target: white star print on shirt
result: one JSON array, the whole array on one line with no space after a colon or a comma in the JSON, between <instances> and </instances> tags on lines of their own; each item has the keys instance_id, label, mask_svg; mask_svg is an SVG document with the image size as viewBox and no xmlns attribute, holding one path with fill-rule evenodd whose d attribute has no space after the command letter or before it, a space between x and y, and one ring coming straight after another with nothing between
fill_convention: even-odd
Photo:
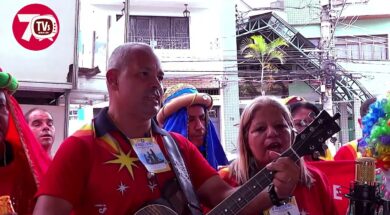
<instances>
[{"instance_id":1,"label":"white star print on shirt","mask_svg":"<svg viewBox=\"0 0 390 215\"><path fill-rule=\"evenodd\" d=\"M123 197L124 193L128 188L128 186L127 186L121 182L120 183L120 184L117 189L120 193L121 191L121 193Z\"/></svg>"}]
</instances>

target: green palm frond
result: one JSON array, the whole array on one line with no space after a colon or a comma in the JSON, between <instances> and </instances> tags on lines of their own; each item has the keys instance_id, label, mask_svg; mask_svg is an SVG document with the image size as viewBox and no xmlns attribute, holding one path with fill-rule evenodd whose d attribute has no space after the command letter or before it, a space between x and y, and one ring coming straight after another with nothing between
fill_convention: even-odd
<instances>
[{"instance_id":1,"label":"green palm frond","mask_svg":"<svg viewBox=\"0 0 390 215\"><path fill-rule=\"evenodd\" d=\"M252 37L251 35L251 40L252 38L253 42L256 46L258 52L262 54L265 53L266 53L267 49L268 49L268 45L264 38L260 35L253 35Z\"/></svg>"},{"instance_id":2,"label":"green palm frond","mask_svg":"<svg viewBox=\"0 0 390 215\"><path fill-rule=\"evenodd\" d=\"M269 43L268 48L269 48L268 51L270 53L274 51L275 51L282 46L288 46L287 42L283 39L282 38L278 38Z\"/></svg>"},{"instance_id":3,"label":"green palm frond","mask_svg":"<svg viewBox=\"0 0 390 215\"><path fill-rule=\"evenodd\" d=\"M259 46L258 46L255 44L247 44L244 48L244 50L250 50L255 52L259 55L260 54L261 56L261 50L260 52Z\"/></svg>"},{"instance_id":4,"label":"green palm frond","mask_svg":"<svg viewBox=\"0 0 390 215\"><path fill-rule=\"evenodd\" d=\"M268 61L270 61L274 59L278 59L281 63L282 64L284 64L285 57L283 53L280 51L273 51L275 52L271 52L268 57Z\"/></svg>"},{"instance_id":5,"label":"green palm frond","mask_svg":"<svg viewBox=\"0 0 390 215\"><path fill-rule=\"evenodd\" d=\"M273 64L274 60L279 60L282 65L285 61L285 57L284 53L280 49L281 46L288 46L288 44L283 38L278 38L274 40L269 43L267 43L264 37L260 35L254 35L249 38L244 39L240 45L240 49L241 53L245 58L258 60L261 65L261 81L260 79L261 87L261 91L264 96L265 92L263 88L264 71L278 72L278 67ZM272 72L271 75L272 78Z\"/></svg>"},{"instance_id":6,"label":"green palm frond","mask_svg":"<svg viewBox=\"0 0 390 215\"><path fill-rule=\"evenodd\" d=\"M263 36L259 35L254 35L249 38L244 39L241 43L240 48L241 54L243 54L245 58L256 59L261 63L264 64L274 59L278 59L283 65L284 62L284 55L281 51L277 50L282 46L288 46L287 42L283 39L282 38L278 38L274 40L269 43L267 43Z\"/></svg>"},{"instance_id":7,"label":"green palm frond","mask_svg":"<svg viewBox=\"0 0 390 215\"><path fill-rule=\"evenodd\" d=\"M240 46L240 51L242 55L248 48L248 45L251 44L253 44L253 41L249 38L245 38L245 39L241 41Z\"/></svg>"},{"instance_id":8,"label":"green palm frond","mask_svg":"<svg viewBox=\"0 0 390 215\"><path fill-rule=\"evenodd\" d=\"M244 56L244 58L258 60L260 56L259 57L259 53L255 50L249 48L247 49L242 53Z\"/></svg>"}]
</instances>

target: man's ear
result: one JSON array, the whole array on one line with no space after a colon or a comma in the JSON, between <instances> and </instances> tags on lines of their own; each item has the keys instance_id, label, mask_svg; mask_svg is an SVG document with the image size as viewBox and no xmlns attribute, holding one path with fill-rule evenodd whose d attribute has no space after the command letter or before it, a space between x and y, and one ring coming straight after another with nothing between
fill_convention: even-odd
<instances>
[{"instance_id":1,"label":"man's ear","mask_svg":"<svg viewBox=\"0 0 390 215\"><path fill-rule=\"evenodd\" d=\"M113 90L117 90L118 88L118 74L119 74L118 70L114 69L111 69L107 71L106 76L107 84L109 88Z\"/></svg>"}]
</instances>

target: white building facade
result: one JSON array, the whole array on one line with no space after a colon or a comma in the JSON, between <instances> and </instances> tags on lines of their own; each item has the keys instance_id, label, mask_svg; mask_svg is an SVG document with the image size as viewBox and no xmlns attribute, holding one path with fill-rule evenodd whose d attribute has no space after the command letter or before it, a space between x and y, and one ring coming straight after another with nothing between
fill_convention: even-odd
<instances>
[{"instance_id":1,"label":"white building facade","mask_svg":"<svg viewBox=\"0 0 390 215\"><path fill-rule=\"evenodd\" d=\"M233 126L239 122L239 107L236 51L235 20L235 5L233 0L223 0L209 1L205 0L183 1L178 0L169 2L162 0L129 1L129 15L127 36L125 36L125 11L122 1L100 1L96 0L85 4L81 4L81 18L80 29L81 39L79 55L79 61L80 67L92 68L98 66L101 72L87 79L79 78L78 92L74 95L82 100L85 93L96 95L92 102L87 99L85 103L95 104L107 100L107 96L105 84L105 69L108 57L114 48L125 42L143 42L151 45L160 59L165 74L164 87L168 87L177 83L189 83L197 87L199 91L211 94L214 99L214 110L211 114L213 121L217 125L222 143L226 151L234 151L237 139L237 127ZM186 8L189 12L188 17L184 16L183 12ZM74 124L79 124L84 120L79 120Z\"/></svg>"}]
</instances>

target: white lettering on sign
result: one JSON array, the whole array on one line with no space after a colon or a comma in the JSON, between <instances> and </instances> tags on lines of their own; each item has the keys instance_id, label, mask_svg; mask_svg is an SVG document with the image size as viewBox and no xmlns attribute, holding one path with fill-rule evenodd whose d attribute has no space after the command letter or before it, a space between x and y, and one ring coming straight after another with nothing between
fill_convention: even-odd
<instances>
[{"instance_id":1,"label":"white lettering on sign","mask_svg":"<svg viewBox=\"0 0 390 215\"><path fill-rule=\"evenodd\" d=\"M20 22L28 22L28 24L23 34L22 39L26 41L30 41L32 35L31 26L32 21L34 17L41 15L39 14L18 14L18 18Z\"/></svg>"},{"instance_id":2,"label":"white lettering on sign","mask_svg":"<svg viewBox=\"0 0 390 215\"><path fill-rule=\"evenodd\" d=\"M333 195L334 199L338 200L342 200L342 196L340 196L341 192L340 191L340 187L342 186L338 185L333 185Z\"/></svg>"},{"instance_id":3,"label":"white lettering on sign","mask_svg":"<svg viewBox=\"0 0 390 215\"><path fill-rule=\"evenodd\" d=\"M50 30L49 22L45 21L36 21L37 27L38 27L38 31L47 31ZM42 27L42 30L41 29Z\"/></svg>"}]
</instances>

